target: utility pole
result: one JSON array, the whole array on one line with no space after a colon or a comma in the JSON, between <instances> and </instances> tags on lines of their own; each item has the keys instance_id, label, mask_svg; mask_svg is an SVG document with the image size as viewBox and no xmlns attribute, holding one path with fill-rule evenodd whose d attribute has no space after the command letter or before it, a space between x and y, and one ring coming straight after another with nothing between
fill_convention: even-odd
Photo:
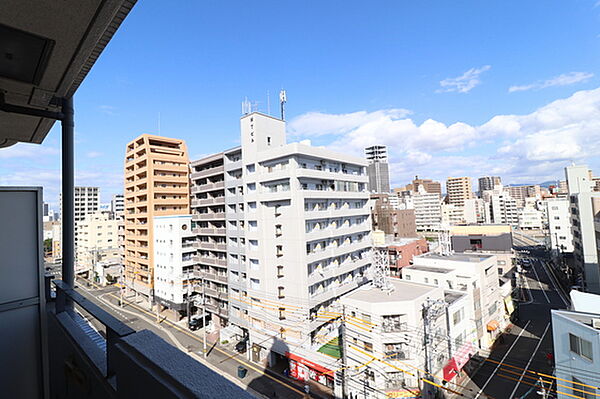
<instances>
[{"instance_id":1,"label":"utility pole","mask_svg":"<svg viewBox=\"0 0 600 399\"><path fill-rule=\"evenodd\" d=\"M424 366L425 374L424 378L428 380L433 380L434 378L432 374L430 354L428 347L431 343L429 339L430 327L430 323L438 319L438 317L447 312L447 304L443 299L433 300L428 299L422 306L422 313L424 333L424 338L423 342L424 346ZM429 399L434 397L438 389L424 380L423 389L424 392L423 399Z\"/></svg>"},{"instance_id":2,"label":"utility pole","mask_svg":"<svg viewBox=\"0 0 600 399\"><path fill-rule=\"evenodd\" d=\"M425 374L424 378L429 379L430 372L429 359L428 347L429 343L428 334L428 325L429 321L428 312L428 305L424 303L422 309L422 314L424 333L424 338L423 342L424 346L424 364ZM423 399L430 399L429 391L427 387L429 384L423 380ZM433 389L433 386L430 387Z\"/></svg>"},{"instance_id":3,"label":"utility pole","mask_svg":"<svg viewBox=\"0 0 600 399\"><path fill-rule=\"evenodd\" d=\"M121 309L123 306L123 291L125 287L124 284L124 264L122 264L120 268L120 285L121 283L120 290L120 303Z\"/></svg>"},{"instance_id":4,"label":"utility pole","mask_svg":"<svg viewBox=\"0 0 600 399\"><path fill-rule=\"evenodd\" d=\"M206 326L205 297L205 280L202 276L201 283L202 281L202 314L203 346L203 355L206 359L207 356L206 343Z\"/></svg>"},{"instance_id":5,"label":"utility pole","mask_svg":"<svg viewBox=\"0 0 600 399\"><path fill-rule=\"evenodd\" d=\"M347 385L348 369L347 370L348 363L346 347L347 343L348 345L346 328L345 324L346 320L345 305L342 305L341 335L342 345L341 344L342 359L342 394L345 399L348 395L347 389Z\"/></svg>"}]
</instances>

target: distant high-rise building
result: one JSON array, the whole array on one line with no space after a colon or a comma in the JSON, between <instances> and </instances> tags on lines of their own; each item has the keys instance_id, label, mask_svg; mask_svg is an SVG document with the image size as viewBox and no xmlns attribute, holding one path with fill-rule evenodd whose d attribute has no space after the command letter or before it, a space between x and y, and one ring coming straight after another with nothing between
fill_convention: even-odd
<instances>
[{"instance_id":1,"label":"distant high-rise building","mask_svg":"<svg viewBox=\"0 0 600 399\"><path fill-rule=\"evenodd\" d=\"M516 186L504 186L504 190L515 200L519 209L522 209L525 205L526 199L529 198L535 198L533 197L541 198L541 187L538 185L520 185Z\"/></svg>"},{"instance_id":2,"label":"distant high-rise building","mask_svg":"<svg viewBox=\"0 0 600 399\"><path fill-rule=\"evenodd\" d=\"M395 238L402 238L417 237L416 228L416 222L414 209L397 209L397 206L392 204L391 198L399 199L397 196L385 194L371 194L372 210L372 224L374 230L383 230L385 234Z\"/></svg>"},{"instance_id":3,"label":"distant high-rise building","mask_svg":"<svg viewBox=\"0 0 600 399\"><path fill-rule=\"evenodd\" d=\"M441 183L437 181L434 181L430 179L421 179L416 175L414 180L413 178L412 184L408 185L407 188L414 192L419 192L419 188L422 186L426 193L436 193L441 194L442 192Z\"/></svg>"},{"instance_id":4,"label":"distant high-rise building","mask_svg":"<svg viewBox=\"0 0 600 399\"><path fill-rule=\"evenodd\" d=\"M99 211L99 207L100 191L98 187L75 186L74 189L74 211L75 233L75 241L77 242L78 229L77 228L77 223L85 219L86 215L95 213ZM60 196L61 218L62 216L62 192Z\"/></svg>"},{"instance_id":5,"label":"distant high-rise building","mask_svg":"<svg viewBox=\"0 0 600 399\"><path fill-rule=\"evenodd\" d=\"M446 182L446 186L448 203L460 206L463 206L465 200L472 198L472 191L471 182L469 177L449 177Z\"/></svg>"},{"instance_id":6,"label":"distant high-rise building","mask_svg":"<svg viewBox=\"0 0 600 399\"><path fill-rule=\"evenodd\" d=\"M389 169L388 162L387 147L382 145L377 145L365 148L365 152L368 163L367 170L369 181L369 191L376 193L390 193L390 188Z\"/></svg>"},{"instance_id":7,"label":"distant high-rise building","mask_svg":"<svg viewBox=\"0 0 600 399\"><path fill-rule=\"evenodd\" d=\"M498 176L483 176L485 177L480 177L478 180L478 191L480 196L483 191L488 190L493 190L494 186L500 185L501 183L501 178Z\"/></svg>"},{"instance_id":8,"label":"distant high-rise building","mask_svg":"<svg viewBox=\"0 0 600 399\"><path fill-rule=\"evenodd\" d=\"M126 150L125 167L125 284L128 288L150 299L153 289L154 261L154 248L153 220L155 216L186 215L190 214L189 197L189 162L187 148L183 140L143 134L127 144Z\"/></svg>"},{"instance_id":9,"label":"distant high-rise building","mask_svg":"<svg viewBox=\"0 0 600 399\"><path fill-rule=\"evenodd\" d=\"M118 214L122 214L123 213L125 209L124 204L124 195L122 194L114 194L111 200L110 209L116 219Z\"/></svg>"},{"instance_id":10,"label":"distant high-rise building","mask_svg":"<svg viewBox=\"0 0 600 399\"><path fill-rule=\"evenodd\" d=\"M43 216L46 217L48 216L49 211L49 207L48 203L44 202L43 203Z\"/></svg>"}]
</instances>

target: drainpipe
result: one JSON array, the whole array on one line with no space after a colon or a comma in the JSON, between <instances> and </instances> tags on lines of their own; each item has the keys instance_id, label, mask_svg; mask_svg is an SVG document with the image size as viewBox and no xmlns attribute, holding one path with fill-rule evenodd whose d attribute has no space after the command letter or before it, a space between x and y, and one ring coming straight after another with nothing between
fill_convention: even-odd
<instances>
[{"instance_id":1,"label":"drainpipe","mask_svg":"<svg viewBox=\"0 0 600 399\"><path fill-rule=\"evenodd\" d=\"M72 288L74 285L74 218L74 118L73 101L72 97L68 98L53 98L51 104L60 104L61 108L61 112L50 111L34 108L6 103L4 92L0 91L0 110L5 112L51 119L60 120L62 127L62 196L63 206L61 218L62 220L62 250L63 254L62 271L62 280Z\"/></svg>"},{"instance_id":2,"label":"drainpipe","mask_svg":"<svg viewBox=\"0 0 600 399\"><path fill-rule=\"evenodd\" d=\"M74 221L74 119L73 98L62 99L62 110L63 118L61 119L62 135L62 208L61 212L62 228L62 250L63 254L62 269L62 280L71 287L74 287L74 277L75 255L74 234L75 230Z\"/></svg>"}]
</instances>

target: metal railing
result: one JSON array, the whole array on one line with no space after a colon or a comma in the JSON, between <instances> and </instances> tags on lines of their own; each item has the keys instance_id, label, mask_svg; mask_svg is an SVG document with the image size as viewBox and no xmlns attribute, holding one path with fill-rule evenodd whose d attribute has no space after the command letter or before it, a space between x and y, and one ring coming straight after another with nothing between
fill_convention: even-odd
<instances>
[{"instance_id":1,"label":"metal railing","mask_svg":"<svg viewBox=\"0 0 600 399\"><path fill-rule=\"evenodd\" d=\"M135 332L135 331L77 292L63 281L59 280L54 280L54 284L56 288L56 299L55 310L57 318L65 324L70 324L74 323L72 309L66 304L71 303L75 303L92 316L106 328L106 350L105 357L101 358L98 352L87 353L91 359L102 372L104 377L108 378L115 374L114 360L115 354L115 345L120 338L127 336Z\"/></svg>"}]
</instances>

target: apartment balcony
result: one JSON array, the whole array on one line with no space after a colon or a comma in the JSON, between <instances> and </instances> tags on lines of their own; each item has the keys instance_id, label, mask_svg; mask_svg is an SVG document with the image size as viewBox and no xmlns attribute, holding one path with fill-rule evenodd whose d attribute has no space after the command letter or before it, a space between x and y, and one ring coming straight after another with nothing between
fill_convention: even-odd
<instances>
[{"instance_id":1,"label":"apartment balcony","mask_svg":"<svg viewBox=\"0 0 600 399\"><path fill-rule=\"evenodd\" d=\"M225 235L226 233L226 228L224 227L222 228L198 228L194 229L194 233L196 234L203 235Z\"/></svg>"},{"instance_id":2,"label":"apartment balcony","mask_svg":"<svg viewBox=\"0 0 600 399\"><path fill-rule=\"evenodd\" d=\"M199 171L195 171L195 170L191 172L191 178L192 180L196 180L202 178L208 177L224 173L224 167L225 166L222 165L206 169Z\"/></svg>"},{"instance_id":3,"label":"apartment balcony","mask_svg":"<svg viewBox=\"0 0 600 399\"><path fill-rule=\"evenodd\" d=\"M316 240L334 237L336 236L356 234L361 233L367 234L371 231L371 227L369 223L366 222L358 224L355 224L351 226L342 225L338 227L327 227L323 229L312 229L311 231L307 232L305 236L307 241L311 241Z\"/></svg>"},{"instance_id":4,"label":"apartment balcony","mask_svg":"<svg viewBox=\"0 0 600 399\"><path fill-rule=\"evenodd\" d=\"M220 197L215 197L200 199L194 198L192 197L191 203L193 208L194 207L210 205L221 205L225 204L225 196L218 196Z\"/></svg>"},{"instance_id":5,"label":"apartment balcony","mask_svg":"<svg viewBox=\"0 0 600 399\"><path fill-rule=\"evenodd\" d=\"M323 259L339 256L347 253L351 253L365 248L369 248L371 244L368 239L362 239L364 240L354 242L350 244L342 244L336 247L332 246L320 251L314 251L306 255L306 262L311 263Z\"/></svg>"},{"instance_id":6,"label":"apartment balcony","mask_svg":"<svg viewBox=\"0 0 600 399\"><path fill-rule=\"evenodd\" d=\"M193 214L196 215L195 221L196 220L216 220L214 219L220 220L224 220L225 218L225 212L210 212L208 213Z\"/></svg>"},{"instance_id":7,"label":"apartment balcony","mask_svg":"<svg viewBox=\"0 0 600 399\"><path fill-rule=\"evenodd\" d=\"M365 266L370 262L369 257L365 255L364 257L356 260L352 260L344 262L337 266L331 266L315 271L308 276L308 284L312 285L320 281L324 281L330 278L344 274L350 272L359 268Z\"/></svg>"},{"instance_id":8,"label":"apartment balcony","mask_svg":"<svg viewBox=\"0 0 600 399\"><path fill-rule=\"evenodd\" d=\"M239 161L232 161L230 162L226 161L225 166L225 170L230 171L234 170L241 169L243 165L241 160L237 160Z\"/></svg>"},{"instance_id":9,"label":"apartment balcony","mask_svg":"<svg viewBox=\"0 0 600 399\"><path fill-rule=\"evenodd\" d=\"M193 184L191 190L192 194L195 194L203 192L207 192L222 189L224 189L225 185L224 186L224 181L218 181L220 182L208 183L199 185Z\"/></svg>"},{"instance_id":10,"label":"apartment balcony","mask_svg":"<svg viewBox=\"0 0 600 399\"><path fill-rule=\"evenodd\" d=\"M320 170L304 168L297 168L296 173L297 177L303 177L316 179L331 180L339 180L351 182L367 183L369 178L365 175L358 175L346 173L339 172L332 172L325 170Z\"/></svg>"},{"instance_id":11,"label":"apartment balcony","mask_svg":"<svg viewBox=\"0 0 600 399\"><path fill-rule=\"evenodd\" d=\"M322 210L310 210L304 212L304 216L306 220L315 219L334 218L345 217L368 216L370 215L370 210L367 208L345 208L329 208Z\"/></svg>"}]
</instances>

